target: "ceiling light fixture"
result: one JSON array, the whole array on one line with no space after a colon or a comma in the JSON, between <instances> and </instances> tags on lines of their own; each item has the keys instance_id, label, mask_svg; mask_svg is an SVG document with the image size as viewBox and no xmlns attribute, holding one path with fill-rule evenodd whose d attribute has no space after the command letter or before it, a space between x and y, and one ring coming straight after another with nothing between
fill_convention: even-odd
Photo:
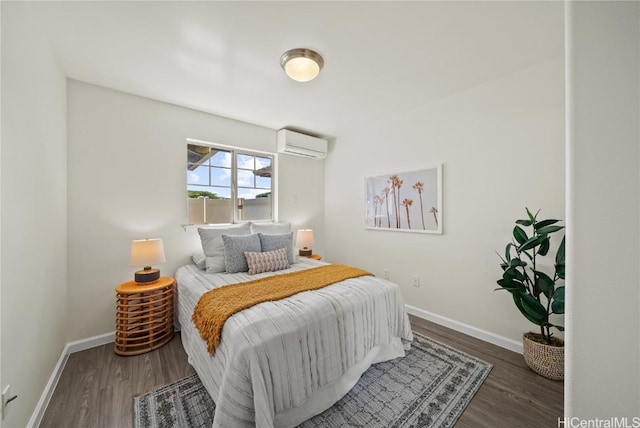
<instances>
[{"instance_id":1,"label":"ceiling light fixture","mask_svg":"<svg viewBox=\"0 0 640 428\"><path fill-rule=\"evenodd\" d=\"M288 51L283 54L280 59L280 63L285 72L290 78L299 82L306 82L314 79L318 75L324 64L324 60L320 54L310 49L300 48L296 48Z\"/></svg>"}]
</instances>

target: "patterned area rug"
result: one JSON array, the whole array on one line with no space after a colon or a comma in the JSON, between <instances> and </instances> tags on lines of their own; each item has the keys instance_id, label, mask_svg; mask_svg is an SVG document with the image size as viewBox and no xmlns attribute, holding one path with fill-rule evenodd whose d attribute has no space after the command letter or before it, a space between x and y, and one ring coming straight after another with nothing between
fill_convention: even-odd
<instances>
[{"instance_id":1,"label":"patterned area rug","mask_svg":"<svg viewBox=\"0 0 640 428\"><path fill-rule=\"evenodd\" d=\"M434 341L414 332L414 344L405 357L373 365L363 375L351 391L331 408L300 425L304 428L321 427L422 427L429 428L452 427L460 416L491 370L491 365L470 355ZM196 374L146 394L134 397L134 424L135 428L211 427L215 406Z\"/></svg>"}]
</instances>

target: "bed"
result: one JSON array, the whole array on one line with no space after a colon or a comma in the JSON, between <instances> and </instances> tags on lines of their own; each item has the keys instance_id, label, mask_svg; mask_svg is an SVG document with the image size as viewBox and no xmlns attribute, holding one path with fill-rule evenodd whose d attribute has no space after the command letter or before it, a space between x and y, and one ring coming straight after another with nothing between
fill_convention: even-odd
<instances>
[{"instance_id":1,"label":"bed","mask_svg":"<svg viewBox=\"0 0 640 428\"><path fill-rule=\"evenodd\" d=\"M289 269L252 275L245 272L208 274L193 263L177 270L177 310L183 344L190 362L216 404L214 427L293 427L330 407L351 389L371 364L404 356L413 338L408 318L397 285L375 276L364 276L343 281L318 290L300 293L276 302L264 302L231 316L223 326L220 344L212 357L192 320L192 313L201 295L211 289L230 284L322 266L324 262L301 257Z\"/></svg>"}]
</instances>

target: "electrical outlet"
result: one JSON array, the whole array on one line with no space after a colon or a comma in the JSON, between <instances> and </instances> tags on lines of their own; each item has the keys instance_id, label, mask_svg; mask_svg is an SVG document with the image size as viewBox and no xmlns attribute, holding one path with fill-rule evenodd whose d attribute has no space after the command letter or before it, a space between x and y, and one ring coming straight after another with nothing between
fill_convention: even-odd
<instances>
[{"instance_id":1,"label":"electrical outlet","mask_svg":"<svg viewBox=\"0 0 640 428\"><path fill-rule=\"evenodd\" d=\"M414 276L413 279L413 286L416 287L420 287L420 280L419 276Z\"/></svg>"},{"instance_id":2,"label":"electrical outlet","mask_svg":"<svg viewBox=\"0 0 640 428\"><path fill-rule=\"evenodd\" d=\"M388 269L384 269L383 273L384 279L389 279L389 273Z\"/></svg>"},{"instance_id":3,"label":"electrical outlet","mask_svg":"<svg viewBox=\"0 0 640 428\"><path fill-rule=\"evenodd\" d=\"M8 385L3 389L2 394L2 419L4 420L5 417L7 413L7 406L9 403L9 399L11 398L10 385Z\"/></svg>"}]
</instances>

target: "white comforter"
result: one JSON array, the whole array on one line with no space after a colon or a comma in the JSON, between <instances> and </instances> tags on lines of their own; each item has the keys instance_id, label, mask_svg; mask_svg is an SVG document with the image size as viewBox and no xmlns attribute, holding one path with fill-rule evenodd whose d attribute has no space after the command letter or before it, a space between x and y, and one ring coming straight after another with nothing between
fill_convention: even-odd
<instances>
[{"instance_id":1,"label":"white comforter","mask_svg":"<svg viewBox=\"0 0 640 428\"><path fill-rule=\"evenodd\" d=\"M350 279L315 291L304 292L276 302L265 302L229 317L223 328L221 341L214 358L210 355L191 319L193 308L202 294L211 289L228 284L252 280L274 273L250 276L246 273L232 274L207 274L193 265L180 267L176 275L178 286L178 317L181 325L183 345L193 366L216 404L214 427L251 427L294 426L330 407L353 387L361 375L371 364L403 356L413 336L397 284L371 276ZM290 268L274 274L279 274L314 267L325 263L302 258Z\"/></svg>"}]
</instances>

